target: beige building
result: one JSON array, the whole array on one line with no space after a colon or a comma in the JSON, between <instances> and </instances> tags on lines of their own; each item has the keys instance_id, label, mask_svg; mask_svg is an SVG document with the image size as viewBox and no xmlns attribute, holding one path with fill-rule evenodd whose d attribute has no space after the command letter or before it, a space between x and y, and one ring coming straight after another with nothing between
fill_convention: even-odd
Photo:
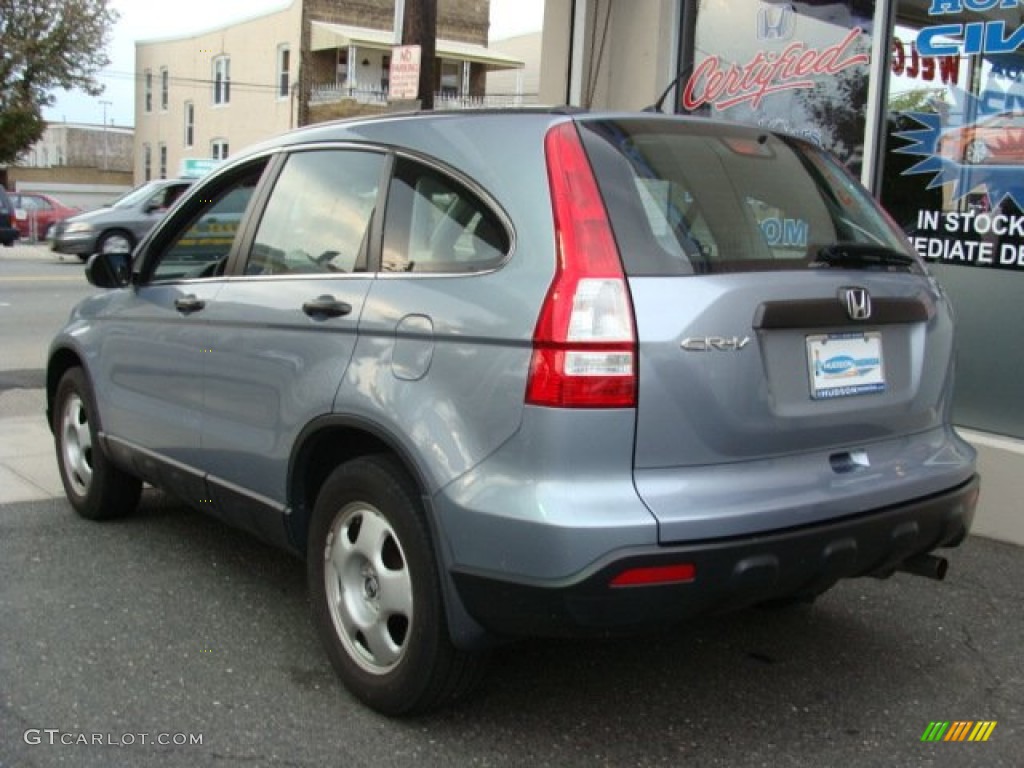
<instances>
[{"instance_id":1,"label":"beige building","mask_svg":"<svg viewBox=\"0 0 1024 768\"><path fill-rule=\"evenodd\" d=\"M539 104L543 33L539 30L534 32L490 41L494 48L523 62L523 68L501 70L489 74L487 78L486 91L490 101L497 103L503 101L511 106L523 106Z\"/></svg>"},{"instance_id":2,"label":"beige building","mask_svg":"<svg viewBox=\"0 0 1024 768\"><path fill-rule=\"evenodd\" d=\"M542 63L538 102L545 104L568 104L590 108L625 110L639 110L653 103L675 76L678 58L683 0L646 0L626 3L614 0L545 0Z\"/></svg>"},{"instance_id":3,"label":"beige building","mask_svg":"<svg viewBox=\"0 0 1024 768\"><path fill-rule=\"evenodd\" d=\"M281 9L190 36L144 41L136 43L135 174L136 181L180 175L187 160L222 160L241 148L297 126L333 118L387 109L390 63L394 39L394 0L293 0ZM521 60L488 48L489 3L485 0L439 0L435 70L435 107L484 106L487 71L523 67Z\"/></svg>"}]
</instances>

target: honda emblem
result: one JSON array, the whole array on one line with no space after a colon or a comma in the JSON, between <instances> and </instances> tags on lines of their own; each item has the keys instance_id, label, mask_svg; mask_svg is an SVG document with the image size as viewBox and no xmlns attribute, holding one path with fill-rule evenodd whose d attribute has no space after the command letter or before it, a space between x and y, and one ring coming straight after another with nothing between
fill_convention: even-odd
<instances>
[{"instance_id":1,"label":"honda emblem","mask_svg":"<svg viewBox=\"0 0 1024 768\"><path fill-rule=\"evenodd\" d=\"M857 287L841 288L840 295L841 300L845 306L848 316L853 320L866 320L871 317L872 307L870 295L866 289Z\"/></svg>"}]
</instances>

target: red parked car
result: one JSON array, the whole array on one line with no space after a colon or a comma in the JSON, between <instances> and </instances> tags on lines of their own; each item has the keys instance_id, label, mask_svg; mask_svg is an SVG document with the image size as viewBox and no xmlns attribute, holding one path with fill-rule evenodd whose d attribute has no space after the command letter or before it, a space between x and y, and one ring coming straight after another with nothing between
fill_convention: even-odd
<instances>
[{"instance_id":1,"label":"red parked car","mask_svg":"<svg viewBox=\"0 0 1024 768\"><path fill-rule=\"evenodd\" d=\"M9 194L15 211L14 224L18 230L21 239L31 242L45 239L47 231L52 224L79 212L80 208L68 206L50 195L39 193L16 192Z\"/></svg>"}]
</instances>

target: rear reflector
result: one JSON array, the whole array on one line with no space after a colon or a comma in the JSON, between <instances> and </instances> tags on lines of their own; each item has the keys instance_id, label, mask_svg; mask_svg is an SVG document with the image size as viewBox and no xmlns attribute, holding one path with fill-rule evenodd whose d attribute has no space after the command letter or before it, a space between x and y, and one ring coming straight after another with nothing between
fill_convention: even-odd
<instances>
[{"instance_id":1,"label":"rear reflector","mask_svg":"<svg viewBox=\"0 0 1024 768\"><path fill-rule=\"evenodd\" d=\"M643 586L693 582L696 577L696 569L694 564L686 563L666 566L658 566L635 568L621 572L609 582L609 586L614 587Z\"/></svg>"}]
</instances>

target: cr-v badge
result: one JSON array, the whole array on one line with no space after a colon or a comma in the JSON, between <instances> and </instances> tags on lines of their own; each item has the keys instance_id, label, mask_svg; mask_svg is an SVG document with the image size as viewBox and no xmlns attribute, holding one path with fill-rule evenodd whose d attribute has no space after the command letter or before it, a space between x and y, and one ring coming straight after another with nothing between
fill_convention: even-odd
<instances>
[{"instance_id":1,"label":"cr-v badge","mask_svg":"<svg viewBox=\"0 0 1024 768\"><path fill-rule=\"evenodd\" d=\"M750 337L725 337L710 336L706 337L688 337L680 343L683 350L691 352L724 351L740 351L750 343Z\"/></svg>"}]
</instances>

